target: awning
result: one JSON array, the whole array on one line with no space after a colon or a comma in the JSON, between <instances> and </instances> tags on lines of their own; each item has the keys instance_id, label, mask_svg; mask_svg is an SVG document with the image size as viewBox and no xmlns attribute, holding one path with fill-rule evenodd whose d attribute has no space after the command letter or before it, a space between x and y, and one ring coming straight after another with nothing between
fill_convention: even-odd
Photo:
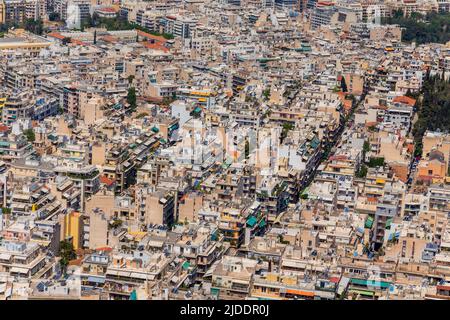
<instances>
[{"instance_id":1,"label":"awning","mask_svg":"<svg viewBox=\"0 0 450 320\"><path fill-rule=\"evenodd\" d=\"M390 228L390 226L393 220L393 218L390 218L386 220L386 227L385 225L386 229L389 228Z\"/></svg>"},{"instance_id":2,"label":"awning","mask_svg":"<svg viewBox=\"0 0 450 320\"><path fill-rule=\"evenodd\" d=\"M373 223L373 218L369 216L368 217L366 220L365 224L365 228L369 228L370 229L372 227Z\"/></svg>"},{"instance_id":3,"label":"awning","mask_svg":"<svg viewBox=\"0 0 450 320\"><path fill-rule=\"evenodd\" d=\"M163 241L151 240L148 242L148 245L151 247L163 247L164 243Z\"/></svg>"},{"instance_id":4,"label":"awning","mask_svg":"<svg viewBox=\"0 0 450 320\"><path fill-rule=\"evenodd\" d=\"M353 284L363 286L377 287L379 288L384 289L388 288L390 284L389 282L372 280L358 279L354 278L352 279L351 280L351 284Z\"/></svg>"},{"instance_id":5,"label":"awning","mask_svg":"<svg viewBox=\"0 0 450 320\"><path fill-rule=\"evenodd\" d=\"M133 272L130 274L131 279L132 278L140 279L142 280L146 280L152 278L152 276L148 274Z\"/></svg>"},{"instance_id":6,"label":"awning","mask_svg":"<svg viewBox=\"0 0 450 320\"><path fill-rule=\"evenodd\" d=\"M190 267L190 265L189 261L185 261L182 266L183 269L186 270Z\"/></svg>"},{"instance_id":7,"label":"awning","mask_svg":"<svg viewBox=\"0 0 450 320\"><path fill-rule=\"evenodd\" d=\"M11 256L11 254L3 253L1 253L0 256L0 260L10 260Z\"/></svg>"},{"instance_id":8,"label":"awning","mask_svg":"<svg viewBox=\"0 0 450 320\"><path fill-rule=\"evenodd\" d=\"M300 290L294 289L287 289L286 292L287 293L301 296L314 297L315 293L313 292Z\"/></svg>"},{"instance_id":9,"label":"awning","mask_svg":"<svg viewBox=\"0 0 450 320\"><path fill-rule=\"evenodd\" d=\"M211 295L218 296L220 291L220 289L216 288L211 288Z\"/></svg>"},{"instance_id":10,"label":"awning","mask_svg":"<svg viewBox=\"0 0 450 320\"><path fill-rule=\"evenodd\" d=\"M374 296L374 292L371 291L361 290L352 289L348 291L351 291L349 292L356 293L367 296Z\"/></svg>"},{"instance_id":11,"label":"awning","mask_svg":"<svg viewBox=\"0 0 450 320\"><path fill-rule=\"evenodd\" d=\"M256 217L252 216L247 220L247 226L248 224L251 228L252 227L256 224L257 220Z\"/></svg>"},{"instance_id":12,"label":"awning","mask_svg":"<svg viewBox=\"0 0 450 320\"><path fill-rule=\"evenodd\" d=\"M13 266L10 270L10 273L15 273L28 274L29 270L24 268L14 267Z\"/></svg>"},{"instance_id":13,"label":"awning","mask_svg":"<svg viewBox=\"0 0 450 320\"><path fill-rule=\"evenodd\" d=\"M132 272L122 271L118 271L118 276L126 277L130 277L131 273Z\"/></svg>"},{"instance_id":14,"label":"awning","mask_svg":"<svg viewBox=\"0 0 450 320\"><path fill-rule=\"evenodd\" d=\"M117 276L119 272L116 270L108 270L107 273L107 275L110 275Z\"/></svg>"},{"instance_id":15,"label":"awning","mask_svg":"<svg viewBox=\"0 0 450 320\"><path fill-rule=\"evenodd\" d=\"M266 221L264 219L260 221L259 225L262 229L266 224Z\"/></svg>"},{"instance_id":16,"label":"awning","mask_svg":"<svg viewBox=\"0 0 450 320\"><path fill-rule=\"evenodd\" d=\"M309 187L306 188L302 191L301 196L306 195L308 195L309 189Z\"/></svg>"},{"instance_id":17,"label":"awning","mask_svg":"<svg viewBox=\"0 0 450 320\"><path fill-rule=\"evenodd\" d=\"M105 278L103 277L93 276L89 276L87 279L88 282L101 283L102 285L105 281Z\"/></svg>"}]
</instances>

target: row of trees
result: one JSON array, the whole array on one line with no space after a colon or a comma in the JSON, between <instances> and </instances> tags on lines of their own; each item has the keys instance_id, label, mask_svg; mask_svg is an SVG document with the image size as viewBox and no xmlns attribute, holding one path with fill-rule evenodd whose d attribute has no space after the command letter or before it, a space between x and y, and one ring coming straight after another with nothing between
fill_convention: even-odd
<instances>
[{"instance_id":1,"label":"row of trees","mask_svg":"<svg viewBox=\"0 0 450 320\"><path fill-rule=\"evenodd\" d=\"M431 76L428 71L422 89L422 97L417 100L416 106L418 110L418 119L415 123L412 131L415 141L415 154L418 156L422 154L422 139L426 130L448 132L450 132L450 79L446 80L443 74L441 75L438 74Z\"/></svg>"},{"instance_id":2,"label":"row of trees","mask_svg":"<svg viewBox=\"0 0 450 320\"><path fill-rule=\"evenodd\" d=\"M438 13L434 12L430 13L425 16L418 13L412 13L409 17L405 17L402 11L398 10L399 11L394 11L392 17L382 19L382 23L387 24L396 24L403 28L402 36L402 40L406 42L410 42L414 41L418 44L431 43L445 43L450 41L450 13Z\"/></svg>"},{"instance_id":3,"label":"row of trees","mask_svg":"<svg viewBox=\"0 0 450 320\"><path fill-rule=\"evenodd\" d=\"M105 27L108 31L123 30L131 30L135 29L143 31L157 36L161 36L167 39L172 39L175 37L171 34L165 33L160 33L150 30L135 23L129 22L127 20L120 18L106 18L100 17L95 12L91 17L82 23L82 29L89 27Z\"/></svg>"},{"instance_id":4,"label":"row of trees","mask_svg":"<svg viewBox=\"0 0 450 320\"><path fill-rule=\"evenodd\" d=\"M5 22L7 23L0 24L0 33L2 34L12 28L22 28L30 32L40 35L42 35L44 31L44 27L43 22L41 19L33 20L35 19L26 19L25 21L19 24L17 23Z\"/></svg>"}]
</instances>

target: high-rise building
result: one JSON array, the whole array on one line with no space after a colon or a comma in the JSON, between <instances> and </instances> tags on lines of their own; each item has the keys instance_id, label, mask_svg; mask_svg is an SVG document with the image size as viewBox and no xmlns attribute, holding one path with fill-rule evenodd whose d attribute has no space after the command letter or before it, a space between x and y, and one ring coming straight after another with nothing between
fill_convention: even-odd
<instances>
[{"instance_id":1,"label":"high-rise building","mask_svg":"<svg viewBox=\"0 0 450 320\"><path fill-rule=\"evenodd\" d=\"M46 15L47 9L46 1L42 0L4 0L0 6L0 23L17 23L15 24L23 23L25 20L30 19L36 20L37 19L42 19Z\"/></svg>"},{"instance_id":2,"label":"high-rise building","mask_svg":"<svg viewBox=\"0 0 450 320\"><path fill-rule=\"evenodd\" d=\"M275 7L278 9L285 9L298 10L298 0L275 0Z\"/></svg>"}]
</instances>

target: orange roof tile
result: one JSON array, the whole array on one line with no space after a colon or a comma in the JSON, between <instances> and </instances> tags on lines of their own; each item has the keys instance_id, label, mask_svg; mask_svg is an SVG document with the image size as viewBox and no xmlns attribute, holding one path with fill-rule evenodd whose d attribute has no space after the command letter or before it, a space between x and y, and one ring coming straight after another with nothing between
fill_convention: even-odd
<instances>
[{"instance_id":1,"label":"orange roof tile","mask_svg":"<svg viewBox=\"0 0 450 320\"><path fill-rule=\"evenodd\" d=\"M405 96L398 96L393 99L394 104L396 102L406 104L410 106L414 106L416 102L416 100L412 98Z\"/></svg>"},{"instance_id":2,"label":"orange roof tile","mask_svg":"<svg viewBox=\"0 0 450 320\"><path fill-rule=\"evenodd\" d=\"M115 182L114 180L109 178L106 176L101 176L100 178L100 182L109 186L110 186Z\"/></svg>"},{"instance_id":3,"label":"orange roof tile","mask_svg":"<svg viewBox=\"0 0 450 320\"><path fill-rule=\"evenodd\" d=\"M137 30L137 34L142 37L144 37L148 39L152 39L159 42L163 43L163 44L167 42L167 41L168 40L161 36L157 36L144 32L140 30Z\"/></svg>"},{"instance_id":4,"label":"orange roof tile","mask_svg":"<svg viewBox=\"0 0 450 320\"><path fill-rule=\"evenodd\" d=\"M0 132L5 132L9 131L9 127L3 124L0 124Z\"/></svg>"},{"instance_id":5,"label":"orange roof tile","mask_svg":"<svg viewBox=\"0 0 450 320\"><path fill-rule=\"evenodd\" d=\"M112 36L108 35L104 35L106 36L102 36L101 39L107 42L117 42L117 37Z\"/></svg>"},{"instance_id":6,"label":"orange roof tile","mask_svg":"<svg viewBox=\"0 0 450 320\"><path fill-rule=\"evenodd\" d=\"M167 52L171 51L163 45L159 43L141 42L139 43L143 44L146 48L150 49L162 51L167 53Z\"/></svg>"},{"instance_id":7,"label":"orange roof tile","mask_svg":"<svg viewBox=\"0 0 450 320\"><path fill-rule=\"evenodd\" d=\"M59 39L61 40L65 38L64 36L57 32L51 32L46 35L54 38Z\"/></svg>"},{"instance_id":8,"label":"orange roof tile","mask_svg":"<svg viewBox=\"0 0 450 320\"><path fill-rule=\"evenodd\" d=\"M82 258L78 258L80 259L76 259L69 261L69 265L73 266L74 265L80 266L82 263Z\"/></svg>"},{"instance_id":9,"label":"orange roof tile","mask_svg":"<svg viewBox=\"0 0 450 320\"><path fill-rule=\"evenodd\" d=\"M76 45L87 46L88 44L79 40L73 39L71 39L71 43L76 44Z\"/></svg>"}]
</instances>

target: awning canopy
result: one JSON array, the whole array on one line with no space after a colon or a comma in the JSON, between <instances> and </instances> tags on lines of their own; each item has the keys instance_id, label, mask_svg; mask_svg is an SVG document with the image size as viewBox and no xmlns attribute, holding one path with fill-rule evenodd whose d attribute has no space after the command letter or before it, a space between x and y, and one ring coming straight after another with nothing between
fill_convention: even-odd
<instances>
[{"instance_id":1,"label":"awning canopy","mask_svg":"<svg viewBox=\"0 0 450 320\"><path fill-rule=\"evenodd\" d=\"M288 289L287 288L286 293L291 294L293 294L301 296L314 297L315 293L314 292L301 290L295 289Z\"/></svg>"},{"instance_id":2,"label":"awning canopy","mask_svg":"<svg viewBox=\"0 0 450 320\"><path fill-rule=\"evenodd\" d=\"M351 289L350 292L359 294L367 296L374 296L374 292L370 291L362 290Z\"/></svg>"},{"instance_id":3,"label":"awning canopy","mask_svg":"<svg viewBox=\"0 0 450 320\"><path fill-rule=\"evenodd\" d=\"M389 228L390 228L390 226L393 220L393 218L390 218L386 220L386 226L385 224L386 229Z\"/></svg>"},{"instance_id":4,"label":"awning canopy","mask_svg":"<svg viewBox=\"0 0 450 320\"><path fill-rule=\"evenodd\" d=\"M251 227L252 227L256 224L257 220L256 217L252 216L249 219L248 217L247 224L248 225Z\"/></svg>"},{"instance_id":5,"label":"awning canopy","mask_svg":"<svg viewBox=\"0 0 450 320\"><path fill-rule=\"evenodd\" d=\"M389 282L372 280L358 279L354 278L352 279L351 280L351 284L370 287L374 287L384 289L388 288L390 284Z\"/></svg>"},{"instance_id":6,"label":"awning canopy","mask_svg":"<svg viewBox=\"0 0 450 320\"><path fill-rule=\"evenodd\" d=\"M87 279L88 282L91 282L103 284L105 282L105 278L104 277L94 276L89 276Z\"/></svg>"},{"instance_id":7,"label":"awning canopy","mask_svg":"<svg viewBox=\"0 0 450 320\"><path fill-rule=\"evenodd\" d=\"M190 265L189 261L185 261L182 266L183 269L186 270L190 267Z\"/></svg>"},{"instance_id":8,"label":"awning canopy","mask_svg":"<svg viewBox=\"0 0 450 320\"><path fill-rule=\"evenodd\" d=\"M3 253L1 253L0 256L0 260L10 260L11 256L11 254Z\"/></svg>"},{"instance_id":9,"label":"awning canopy","mask_svg":"<svg viewBox=\"0 0 450 320\"><path fill-rule=\"evenodd\" d=\"M372 227L373 223L373 218L369 216L368 217L366 220L365 224L365 228L369 228L370 229Z\"/></svg>"},{"instance_id":10,"label":"awning canopy","mask_svg":"<svg viewBox=\"0 0 450 320\"><path fill-rule=\"evenodd\" d=\"M15 273L28 274L29 270L25 268L13 267L10 269L10 273Z\"/></svg>"}]
</instances>

